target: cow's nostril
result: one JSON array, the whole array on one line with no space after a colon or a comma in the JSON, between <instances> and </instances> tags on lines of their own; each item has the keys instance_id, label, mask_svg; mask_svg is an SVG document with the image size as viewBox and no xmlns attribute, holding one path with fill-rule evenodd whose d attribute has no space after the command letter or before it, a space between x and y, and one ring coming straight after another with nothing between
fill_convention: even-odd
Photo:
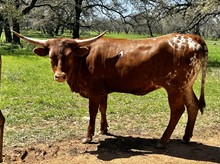
<instances>
[{"instance_id":1,"label":"cow's nostril","mask_svg":"<svg viewBox=\"0 0 220 164\"><path fill-rule=\"evenodd\" d=\"M58 80L60 76L58 75L54 75L54 79L57 80Z\"/></svg>"},{"instance_id":2,"label":"cow's nostril","mask_svg":"<svg viewBox=\"0 0 220 164\"><path fill-rule=\"evenodd\" d=\"M59 82L64 82L65 81L67 77L66 74L61 72L62 73L58 73L54 74L54 80L58 81Z\"/></svg>"}]
</instances>

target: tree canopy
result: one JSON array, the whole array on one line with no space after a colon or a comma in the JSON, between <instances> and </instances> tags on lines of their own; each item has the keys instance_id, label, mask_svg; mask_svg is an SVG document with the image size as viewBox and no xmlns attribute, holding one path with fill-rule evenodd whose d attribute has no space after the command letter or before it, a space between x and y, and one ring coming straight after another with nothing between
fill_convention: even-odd
<instances>
[{"instance_id":1,"label":"tree canopy","mask_svg":"<svg viewBox=\"0 0 220 164\"><path fill-rule=\"evenodd\" d=\"M61 34L67 30L71 33L73 38L79 38L80 34L89 31L102 31L107 30L111 32L118 32L145 34L151 36L164 34L172 32L189 33L194 33L202 35L206 37L211 37L220 38L220 0L135 0L65 0L0 0L0 35L4 30L6 37L6 41L9 42L20 43L19 39L11 35L10 28L20 33L20 29L30 29L39 30L52 36Z\"/></svg>"}]
</instances>

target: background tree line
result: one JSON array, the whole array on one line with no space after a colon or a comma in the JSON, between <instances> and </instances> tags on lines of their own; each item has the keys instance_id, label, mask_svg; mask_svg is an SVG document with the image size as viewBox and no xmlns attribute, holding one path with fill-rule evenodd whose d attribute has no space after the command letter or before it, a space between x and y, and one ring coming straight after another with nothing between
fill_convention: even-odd
<instances>
[{"instance_id":1,"label":"background tree line","mask_svg":"<svg viewBox=\"0 0 220 164\"><path fill-rule=\"evenodd\" d=\"M60 35L67 31L71 33L73 38L79 38L80 34L89 31L102 31L107 30L110 32L118 32L144 34L152 36L164 34L172 32L189 33L194 33L199 34L205 37L220 38L220 0L0 0L0 37L4 30L6 42L20 43L20 39L15 36L12 36L11 29L20 32L20 29L30 29L39 30L51 36Z\"/></svg>"}]
</instances>

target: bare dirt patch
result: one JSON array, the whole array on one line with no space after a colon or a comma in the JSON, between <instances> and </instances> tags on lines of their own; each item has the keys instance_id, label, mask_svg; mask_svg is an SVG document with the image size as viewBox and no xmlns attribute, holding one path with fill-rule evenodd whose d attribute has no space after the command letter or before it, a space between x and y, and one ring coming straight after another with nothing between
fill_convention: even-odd
<instances>
[{"instance_id":1,"label":"bare dirt patch","mask_svg":"<svg viewBox=\"0 0 220 164\"><path fill-rule=\"evenodd\" d=\"M209 137L203 138L205 137L194 136L192 142L189 144L181 144L179 139L172 139L168 145L166 149L160 150L154 148L154 145L157 143L158 139L150 138L146 136L118 136L112 135L106 136L96 135L94 138L94 142L90 144L81 144L81 139L77 138L73 138L64 140L59 142L51 143L38 143L22 147L4 148L4 163L29 163L33 164L37 163L46 164L59 164L63 163L67 164L84 163L92 164L107 163L169 163L220 163L220 131Z\"/></svg>"}]
</instances>

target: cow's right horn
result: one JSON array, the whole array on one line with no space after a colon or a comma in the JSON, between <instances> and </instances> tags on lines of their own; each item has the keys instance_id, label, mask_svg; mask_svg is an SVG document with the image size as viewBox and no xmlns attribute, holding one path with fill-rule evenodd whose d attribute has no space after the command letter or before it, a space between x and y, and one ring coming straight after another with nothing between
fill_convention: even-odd
<instances>
[{"instance_id":1,"label":"cow's right horn","mask_svg":"<svg viewBox=\"0 0 220 164\"><path fill-rule=\"evenodd\" d=\"M47 40L43 40L35 39L27 37L24 36L14 31L12 31L15 35L24 40L36 46L44 47Z\"/></svg>"},{"instance_id":2,"label":"cow's right horn","mask_svg":"<svg viewBox=\"0 0 220 164\"><path fill-rule=\"evenodd\" d=\"M99 35L95 37L86 39L75 39L76 43L78 43L79 46L84 46L90 44L94 42L98 39L102 37L107 31L108 30L105 31Z\"/></svg>"}]
</instances>

